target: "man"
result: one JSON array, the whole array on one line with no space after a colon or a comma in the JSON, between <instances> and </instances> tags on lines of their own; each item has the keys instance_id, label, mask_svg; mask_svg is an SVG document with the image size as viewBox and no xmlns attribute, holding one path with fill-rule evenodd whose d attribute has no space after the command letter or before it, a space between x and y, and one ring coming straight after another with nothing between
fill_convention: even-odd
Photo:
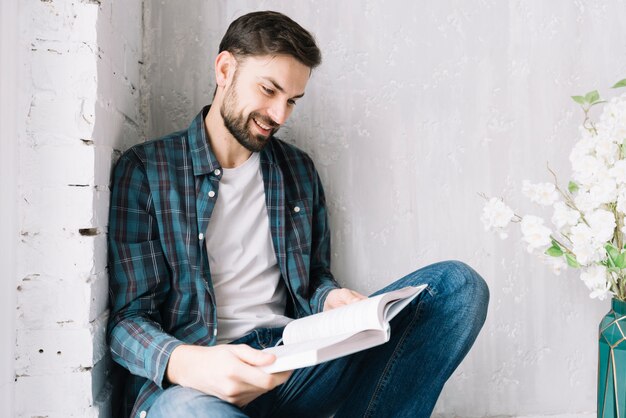
<instances>
[{"instance_id":1,"label":"man","mask_svg":"<svg viewBox=\"0 0 626 418\"><path fill-rule=\"evenodd\" d=\"M425 267L387 286L384 290L427 283L429 288L392 321L392 339L384 345L310 368L270 375L257 367L273 363L274 357L258 349L276 344L289 320L364 299L358 292L341 288L330 273L330 237L323 189L312 162L305 153L273 136L303 96L311 72L322 60L312 35L286 16L275 12L256 12L238 18L228 28L215 61L216 91L212 105L204 108L187 130L133 147L121 157L114 170L109 227L110 284L112 308L108 337L114 359L130 372L126 392L130 417L210 417L279 416L283 417L364 416L429 416L443 385L470 348L485 319L489 291L477 272L461 262L444 262Z\"/></svg>"}]
</instances>

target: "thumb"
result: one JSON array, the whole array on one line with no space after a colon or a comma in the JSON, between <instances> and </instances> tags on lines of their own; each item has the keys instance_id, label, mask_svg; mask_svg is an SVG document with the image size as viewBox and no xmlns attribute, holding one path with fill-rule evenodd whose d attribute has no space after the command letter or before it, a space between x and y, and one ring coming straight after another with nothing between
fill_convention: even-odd
<instances>
[{"instance_id":1,"label":"thumb","mask_svg":"<svg viewBox=\"0 0 626 418\"><path fill-rule=\"evenodd\" d=\"M275 361L275 355L268 353L266 353L260 350L254 349L244 344L239 345L234 345L232 346L234 354L241 360L246 363L250 365L257 366L263 366L271 364Z\"/></svg>"},{"instance_id":2,"label":"thumb","mask_svg":"<svg viewBox=\"0 0 626 418\"><path fill-rule=\"evenodd\" d=\"M357 301L367 299L367 297L355 291L351 291L351 294L353 301Z\"/></svg>"},{"instance_id":3,"label":"thumb","mask_svg":"<svg viewBox=\"0 0 626 418\"><path fill-rule=\"evenodd\" d=\"M348 292L344 292L346 293L342 294L342 298L341 302L344 304L351 304L367 298L357 292L351 290Z\"/></svg>"}]
</instances>

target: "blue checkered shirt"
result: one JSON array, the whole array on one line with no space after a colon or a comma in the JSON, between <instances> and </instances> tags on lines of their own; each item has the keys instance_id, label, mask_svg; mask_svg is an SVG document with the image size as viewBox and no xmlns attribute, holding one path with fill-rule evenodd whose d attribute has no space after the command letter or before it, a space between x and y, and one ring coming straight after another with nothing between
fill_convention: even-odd
<instances>
[{"instance_id":1,"label":"blue checkered shirt","mask_svg":"<svg viewBox=\"0 0 626 418\"><path fill-rule=\"evenodd\" d=\"M107 334L113 359L130 372L126 386L125 415L135 417L149 408L168 383L164 376L171 352L182 343L210 346L216 343L217 328L216 305L204 238L219 191L221 168L209 145L204 123L208 105L197 116L186 130L134 146L121 156L113 172L108 236L111 312ZM303 151L274 137L260 154L260 160L272 241L281 275L289 292L287 315L297 318L319 312L329 291L339 287L330 271L330 235L323 189L312 161Z\"/></svg>"}]
</instances>

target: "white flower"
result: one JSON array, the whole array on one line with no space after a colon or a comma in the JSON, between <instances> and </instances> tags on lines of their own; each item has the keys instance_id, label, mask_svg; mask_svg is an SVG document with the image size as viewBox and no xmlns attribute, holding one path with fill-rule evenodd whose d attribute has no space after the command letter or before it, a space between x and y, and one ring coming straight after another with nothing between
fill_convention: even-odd
<instances>
[{"instance_id":1,"label":"white flower","mask_svg":"<svg viewBox=\"0 0 626 418\"><path fill-rule=\"evenodd\" d=\"M576 256L578 262L582 265L588 265L594 262L600 261L606 258L605 244L612 239L615 226L615 219L612 213L603 209L599 209L586 215L585 219L589 225L583 221L571 228L569 237L572 243L572 250Z\"/></svg>"},{"instance_id":2,"label":"white flower","mask_svg":"<svg viewBox=\"0 0 626 418\"><path fill-rule=\"evenodd\" d=\"M597 125L598 132L609 137L615 142L619 144L626 136L626 94L622 94L621 96L613 98L604 106L603 111L600 117L600 121Z\"/></svg>"},{"instance_id":3,"label":"white flower","mask_svg":"<svg viewBox=\"0 0 626 418\"><path fill-rule=\"evenodd\" d=\"M585 213L590 212L602 205L602 202L598 200L597 196L589 192L591 191L580 191L574 196L574 200L576 207Z\"/></svg>"},{"instance_id":4,"label":"white flower","mask_svg":"<svg viewBox=\"0 0 626 418\"><path fill-rule=\"evenodd\" d=\"M572 166L573 172L572 176L576 182L583 186L587 186L593 183L601 172L607 169L604 163L595 157L589 155L585 155L575 159L570 158Z\"/></svg>"},{"instance_id":5,"label":"white flower","mask_svg":"<svg viewBox=\"0 0 626 418\"><path fill-rule=\"evenodd\" d=\"M569 156L570 162L577 160L594 152L595 146L595 141L587 129L581 128L581 139L576 142Z\"/></svg>"},{"instance_id":6,"label":"white flower","mask_svg":"<svg viewBox=\"0 0 626 418\"><path fill-rule=\"evenodd\" d=\"M528 243L527 251L530 253L537 249L545 250L547 247L551 245L551 237L550 239L551 230L543 225L544 221L542 218L535 216L529 215L524 217L521 222L521 231L523 235L523 239Z\"/></svg>"},{"instance_id":7,"label":"white flower","mask_svg":"<svg viewBox=\"0 0 626 418\"><path fill-rule=\"evenodd\" d=\"M604 300L608 297L611 296L611 298L614 294L610 289L610 284L607 283L605 286L596 288L590 293L590 298L596 298L600 300Z\"/></svg>"},{"instance_id":8,"label":"white flower","mask_svg":"<svg viewBox=\"0 0 626 418\"><path fill-rule=\"evenodd\" d=\"M608 170L600 172L594 181L594 183L589 186L589 194L591 195L592 201L597 207L603 204L614 202L617 198L617 185L613 177L610 176Z\"/></svg>"},{"instance_id":9,"label":"white flower","mask_svg":"<svg viewBox=\"0 0 626 418\"><path fill-rule=\"evenodd\" d=\"M574 256L581 269L580 277L590 292L590 297L603 300L614 295L612 287L620 298L626 297L621 290L626 279L624 271L610 270L606 267L608 255L605 246L609 243L626 241L626 226L622 220L626 212L626 156L621 156L626 138L626 93L605 103L599 121L579 127L579 139L574 145L569 156L572 167L572 180L577 186L575 191L565 196L565 201L559 201L560 190L557 184L547 183L533 184L527 180L523 180L522 193L532 201L541 205L553 206L552 223L555 227L554 234L539 216L526 216L521 219L520 229L529 254L533 252L558 275L567 267L570 256ZM508 235L504 228L517 216L499 199L493 198L485 206L481 218L486 230L495 230L503 239ZM545 254L553 243L553 238L562 242L568 254L554 257Z\"/></svg>"},{"instance_id":10,"label":"white flower","mask_svg":"<svg viewBox=\"0 0 626 418\"><path fill-rule=\"evenodd\" d=\"M501 239L505 239L508 235L504 229L514 217L514 211L509 207L500 199L493 197L485 204L481 218L486 231L492 230L499 231L499 235Z\"/></svg>"},{"instance_id":11,"label":"white flower","mask_svg":"<svg viewBox=\"0 0 626 418\"><path fill-rule=\"evenodd\" d=\"M601 265L594 264L590 266L583 269L580 277L589 290L591 290L599 286L603 286L607 281L607 271L605 267Z\"/></svg>"},{"instance_id":12,"label":"white flower","mask_svg":"<svg viewBox=\"0 0 626 418\"><path fill-rule=\"evenodd\" d=\"M616 221L612 212L604 209L598 209L584 216L589 224L593 236L597 243L603 246L607 242L611 240L616 226Z\"/></svg>"},{"instance_id":13,"label":"white flower","mask_svg":"<svg viewBox=\"0 0 626 418\"><path fill-rule=\"evenodd\" d=\"M599 137L596 142L595 149L596 157L603 161L607 164L612 165L619 157L619 148L617 144L613 141L611 137Z\"/></svg>"},{"instance_id":14,"label":"white flower","mask_svg":"<svg viewBox=\"0 0 626 418\"><path fill-rule=\"evenodd\" d=\"M607 280L607 271L605 266L595 264L584 269L581 273L581 279L591 292L590 297L603 300L608 296L613 294L610 291L611 284L609 280Z\"/></svg>"},{"instance_id":15,"label":"white flower","mask_svg":"<svg viewBox=\"0 0 626 418\"><path fill-rule=\"evenodd\" d=\"M560 230L562 228L566 226L572 226L577 224L580 217L579 212L570 208L563 202L556 202L553 207L554 207L554 212L551 220L556 227Z\"/></svg>"},{"instance_id":16,"label":"white flower","mask_svg":"<svg viewBox=\"0 0 626 418\"><path fill-rule=\"evenodd\" d=\"M524 180L523 183L522 190L523 194L527 197L532 201L539 204L547 206L551 205L558 199L559 195L554 184L548 183L531 184L528 180Z\"/></svg>"},{"instance_id":17,"label":"white flower","mask_svg":"<svg viewBox=\"0 0 626 418\"><path fill-rule=\"evenodd\" d=\"M626 160L618 160L609 170L609 174L615 181L617 185L622 185L626 184Z\"/></svg>"},{"instance_id":18,"label":"white flower","mask_svg":"<svg viewBox=\"0 0 626 418\"><path fill-rule=\"evenodd\" d=\"M571 228L571 233L569 237L572 243L572 250L576 256L578 263L582 265L587 265L593 262L602 260L604 254L603 243L601 243L599 247L594 237L591 228L583 222L580 223Z\"/></svg>"}]
</instances>

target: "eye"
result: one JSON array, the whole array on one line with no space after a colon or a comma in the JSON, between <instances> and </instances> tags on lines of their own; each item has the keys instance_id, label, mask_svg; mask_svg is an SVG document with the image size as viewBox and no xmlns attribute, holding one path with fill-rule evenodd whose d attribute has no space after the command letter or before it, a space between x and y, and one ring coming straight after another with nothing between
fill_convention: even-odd
<instances>
[{"instance_id":1,"label":"eye","mask_svg":"<svg viewBox=\"0 0 626 418\"><path fill-rule=\"evenodd\" d=\"M287 101L290 106L294 106L296 105L296 101L292 99L290 99Z\"/></svg>"},{"instance_id":2,"label":"eye","mask_svg":"<svg viewBox=\"0 0 626 418\"><path fill-rule=\"evenodd\" d=\"M269 96L273 95L275 91L263 85L261 85L262 92Z\"/></svg>"}]
</instances>

